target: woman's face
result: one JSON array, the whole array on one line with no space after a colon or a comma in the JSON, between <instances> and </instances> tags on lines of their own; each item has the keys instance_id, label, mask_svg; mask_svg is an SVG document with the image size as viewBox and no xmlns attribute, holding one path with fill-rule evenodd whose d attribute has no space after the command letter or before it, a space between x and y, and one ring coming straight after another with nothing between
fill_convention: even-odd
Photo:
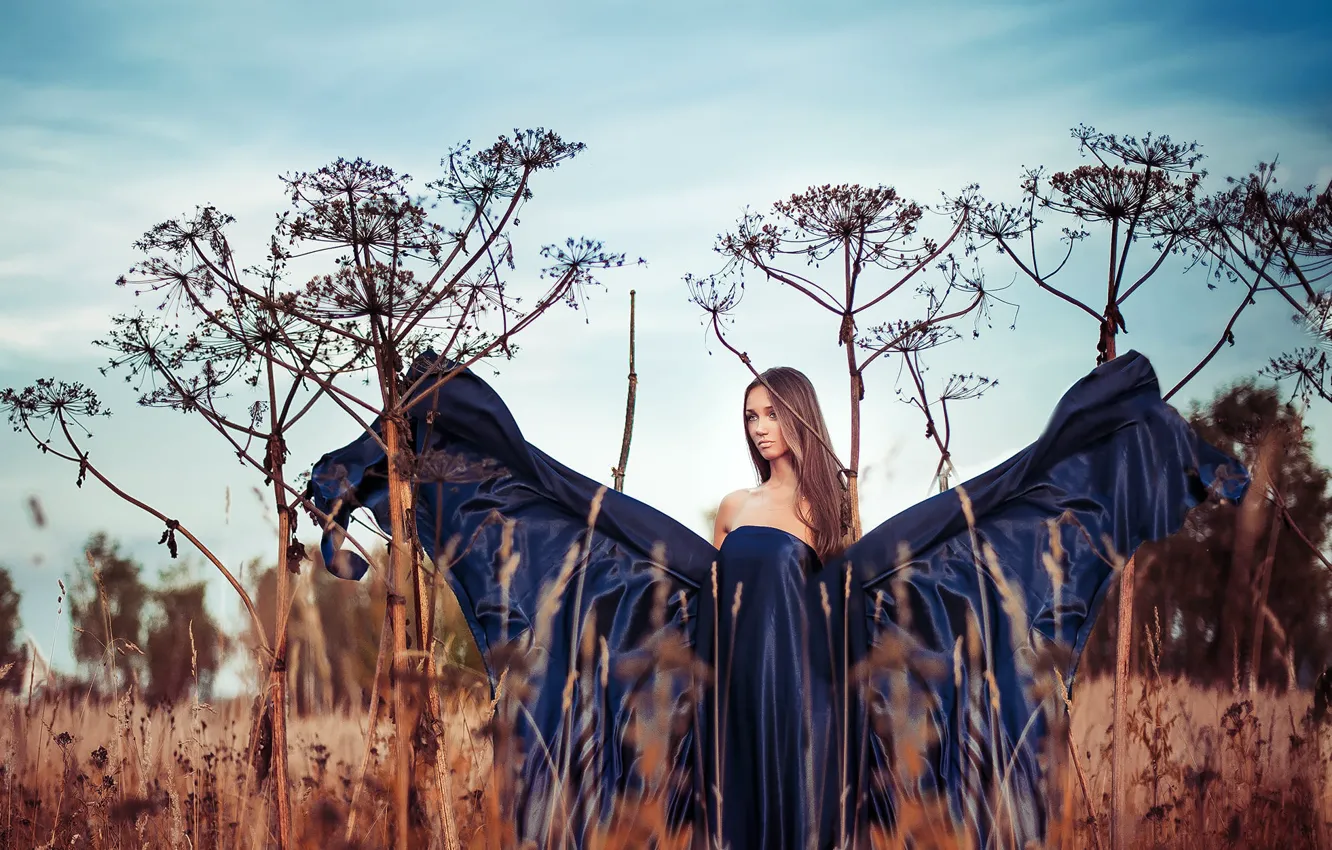
<instances>
[{"instance_id":1,"label":"woman's face","mask_svg":"<svg viewBox=\"0 0 1332 850\"><path fill-rule=\"evenodd\" d=\"M760 385L751 389L746 398L745 407L745 418L748 436L763 458L770 462L788 453L790 448L782 432L767 388Z\"/></svg>"}]
</instances>

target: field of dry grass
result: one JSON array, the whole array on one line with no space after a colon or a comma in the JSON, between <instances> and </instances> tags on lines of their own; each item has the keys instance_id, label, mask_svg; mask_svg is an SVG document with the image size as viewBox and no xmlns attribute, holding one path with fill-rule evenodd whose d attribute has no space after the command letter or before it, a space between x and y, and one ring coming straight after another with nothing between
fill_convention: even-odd
<instances>
[{"instance_id":1,"label":"field of dry grass","mask_svg":"<svg viewBox=\"0 0 1332 850\"><path fill-rule=\"evenodd\" d=\"M1332 726L1324 725L1321 732L1310 719L1311 696L1306 692L1241 694L1180 683L1158 685L1148 680L1137 685L1130 720L1129 771L1133 782L1127 815L1134 828L1135 847L1332 847ZM1081 684L1075 694L1072 733L1087 780L1090 809L1079 788L1074 791L1082 845L1091 843L1089 818L1095 817L1104 844L1110 800L1110 753L1113 681L1106 679Z\"/></svg>"},{"instance_id":2,"label":"field of dry grass","mask_svg":"<svg viewBox=\"0 0 1332 850\"><path fill-rule=\"evenodd\" d=\"M153 710L124 697L118 702L97 702L75 693L58 698L28 700L10 699L0 704L0 838L0 848L272 847L275 815L267 795L255 793L246 765L254 714L248 699ZM291 795L300 847L381 846L386 843L387 776L392 725L381 721L365 763L367 715L340 713L320 717L292 718L289 728ZM449 705L454 727L448 730L455 788L467 836L483 834L476 802L490 772L489 746L480 732L487 703L461 694ZM351 841L343 839L353 793L364 762L368 768L355 806L359 819Z\"/></svg>"},{"instance_id":3,"label":"field of dry grass","mask_svg":"<svg viewBox=\"0 0 1332 850\"><path fill-rule=\"evenodd\" d=\"M24 848L257 848L271 846L274 817L266 796L252 792L243 770L253 717L247 701L150 711L128 699L99 703L68 694L65 698L10 700L0 706L5 720L0 730L0 847ZM1318 733L1308 718L1311 698L1305 693L1237 695L1183 684L1147 683L1137 689L1131 729L1135 847L1332 847L1332 727ZM347 822L365 750L365 714L294 718L290 727L292 794L298 847L383 847L388 831L389 724L382 723L370 754L365 784L354 805L356 821L348 841ZM1110 681L1083 682L1076 691L1072 730L1088 791L1070 772L1066 799L1072 801L1064 842L1070 846L1106 847L1108 842ZM453 726L447 732L463 846L497 846L487 798L492 787L489 745L482 730L489 705L477 696L459 693L449 703ZM417 839L433 844L425 827Z\"/></svg>"}]
</instances>

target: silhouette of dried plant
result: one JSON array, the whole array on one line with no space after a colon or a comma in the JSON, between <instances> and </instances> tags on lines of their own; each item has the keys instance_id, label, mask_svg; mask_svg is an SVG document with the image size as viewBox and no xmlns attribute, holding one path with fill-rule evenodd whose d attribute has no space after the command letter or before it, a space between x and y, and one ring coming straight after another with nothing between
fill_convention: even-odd
<instances>
[{"instance_id":1,"label":"silhouette of dried plant","mask_svg":"<svg viewBox=\"0 0 1332 850\"><path fill-rule=\"evenodd\" d=\"M968 314L977 317L973 335L988 312L988 295L978 268L968 273L947 250L965 231L977 202L975 187L967 187L956 198L945 197L937 212L950 228L940 241L920 232L928 208L901 196L893 187L844 184L817 186L773 204L770 214L746 212L732 231L719 235L715 249L726 261L721 271L705 277L687 275L685 279L692 300L707 313L711 333L757 377L760 373L748 356L727 340L725 331L742 299L746 271L791 288L838 319L837 342L846 352L851 418L850 456L843 469L847 494L847 535L852 541L861 535L858 480L860 464L861 404L865 394L864 369L880 357L897 355L911 378L912 401L922 412L940 453L940 479L947 482L949 428L936 429L933 405L974 395L988 383L976 384L972 392L932 397L925 387L920 352L958 337L943 330ZM862 329L871 308L887 309L897 295L910 296L925 307L918 318L892 321ZM810 271L834 264L834 280L821 283ZM943 277L941 285L928 282L931 267ZM836 457L831 445L823 448Z\"/></svg>"}]
</instances>

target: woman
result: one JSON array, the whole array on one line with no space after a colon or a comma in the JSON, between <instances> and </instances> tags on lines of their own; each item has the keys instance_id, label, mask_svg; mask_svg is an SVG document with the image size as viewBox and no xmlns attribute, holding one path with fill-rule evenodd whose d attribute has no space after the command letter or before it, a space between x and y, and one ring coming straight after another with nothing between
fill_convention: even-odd
<instances>
[{"instance_id":1,"label":"woman","mask_svg":"<svg viewBox=\"0 0 1332 850\"><path fill-rule=\"evenodd\" d=\"M831 596L826 611L821 603L829 588L809 578L845 547L846 494L816 392L805 374L788 367L777 367L755 378L744 391L743 413L748 450L760 482L756 488L733 491L718 506L713 542L718 550L718 606L705 600L703 616L716 607L716 633L729 636L726 653L710 652L706 634L697 649L713 668L716 686L704 694L702 715L711 720L702 734L705 753L715 752L724 740L726 757L705 760L703 786L721 788L720 801L710 800L704 818L723 844L758 847L803 847L806 833L819 835L819 846L833 846L842 822L837 798L847 760L840 744L845 738L834 717L844 659L842 630L832 628Z\"/></svg>"},{"instance_id":2,"label":"woman","mask_svg":"<svg viewBox=\"0 0 1332 850\"><path fill-rule=\"evenodd\" d=\"M1003 465L906 510L844 547L841 485L812 388L793 370L772 370L744 394L748 443L762 483L722 500L712 545L670 518L565 467L526 442L502 401L473 373L461 371L407 412L415 434L418 538L432 560L451 553L446 572L488 666L492 686L507 673L505 694L531 694L509 712L513 735L497 736L495 764L516 769L521 780L499 827L546 847L559 833L581 847L595 831L670 826L691 829L696 845L751 848L861 846L869 829L942 825L1011 847L1044 836L1043 748L1055 677L1068 684L1119 557L1179 529L1187 512L1212 491L1237 499L1246 480L1242 467L1204 443L1164 401L1147 358L1132 352L1098 368L1065 393L1040 438ZM355 506L367 507L387 533L386 460L378 442L367 435L320 460L310 481L314 502L344 526ZM324 563L339 576L359 579L366 564L334 550L326 534ZM408 377L450 367L425 354Z\"/></svg>"},{"instance_id":3,"label":"woman","mask_svg":"<svg viewBox=\"0 0 1332 850\"><path fill-rule=\"evenodd\" d=\"M771 527L784 530L808 544L825 560L843 548L845 533L845 494L840 469L831 449L831 439L813 386L804 374L787 366L768 370L748 384L744 396L744 418L749 453L760 481L759 487L732 492L719 504L714 532L714 544L719 550L727 533L739 526Z\"/></svg>"}]
</instances>

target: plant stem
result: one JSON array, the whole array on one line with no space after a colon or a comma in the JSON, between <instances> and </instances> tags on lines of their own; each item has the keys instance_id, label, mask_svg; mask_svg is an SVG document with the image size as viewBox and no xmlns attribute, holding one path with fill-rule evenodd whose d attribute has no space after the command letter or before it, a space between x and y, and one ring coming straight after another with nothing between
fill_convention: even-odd
<instances>
[{"instance_id":1,"label":"plant stem","mask_svg":"<svg viewBox=\"0 0 1332 850\"><path fill-rule=\"evenodd\" d=\"M1133 617L1132 612L1135 566L1132 556L1121 570L1119 586L1118 620L1116 638L1115 674L1113 698L1112 783L1110 818L1111 846L1114 850L1126 850L1129 846L1127 807L1128 779L1127 751L1128 747L1128 690L1130 679L1129 663Z\"/></svg>"},{"instance_id":2,"label":"plant stem","mask_svg":"<svg viewBox=\"0 0 1332 850\"><path fill-rule=\"evenodd\" d=\"M636 399L637 378L635 367L635 290L630 290L629 346L629 363L628 386L625 420L619 462L612 472L615 490L622 492L630 448Z\"/></svg>"},{"instance_id":3,"label":"plant stem","mask_svg":"<svg viewBox=\"0 0 1332 850\"><path fill-rule=\"evenodd\" d=\"M387 460L391 524L390 563L386 583L386 599L392 631L392 647L389 666L394 715L395 778L392 798L393 828L396 850L408 850L408 793L412 755L412 741L407 709L404 677L406 649L406 598L401 594L410 579L412 557L406 519L412 502L410 483L402 476L404 434L397 418L385 416L384 434L388 452ZM393 404L385 404L386 412L394 409ZM389 382L394 376L389 372Z\"/></svg>"},{"instance_id":4,"label":"plant stem","mask_svg":"<svg viewBox=\"0 0 1332 850\"><path fill-rule=\"evenodd\" d=\"M286 509L283 491L279 484L275 489L278 502L278 557L276 573L277 597L275 608L274 660L270 672L270 684L273 694L272 706L273 752L273 787L278 813L278 847L285 850L290 846L292 829L286 725L288 697L287 680L287 626L291 595L290 576L287 560L287 546L290 539L290 512ZM280 475L280 467L275 467L275 485Z\"/></svg>"}]
</instances>

